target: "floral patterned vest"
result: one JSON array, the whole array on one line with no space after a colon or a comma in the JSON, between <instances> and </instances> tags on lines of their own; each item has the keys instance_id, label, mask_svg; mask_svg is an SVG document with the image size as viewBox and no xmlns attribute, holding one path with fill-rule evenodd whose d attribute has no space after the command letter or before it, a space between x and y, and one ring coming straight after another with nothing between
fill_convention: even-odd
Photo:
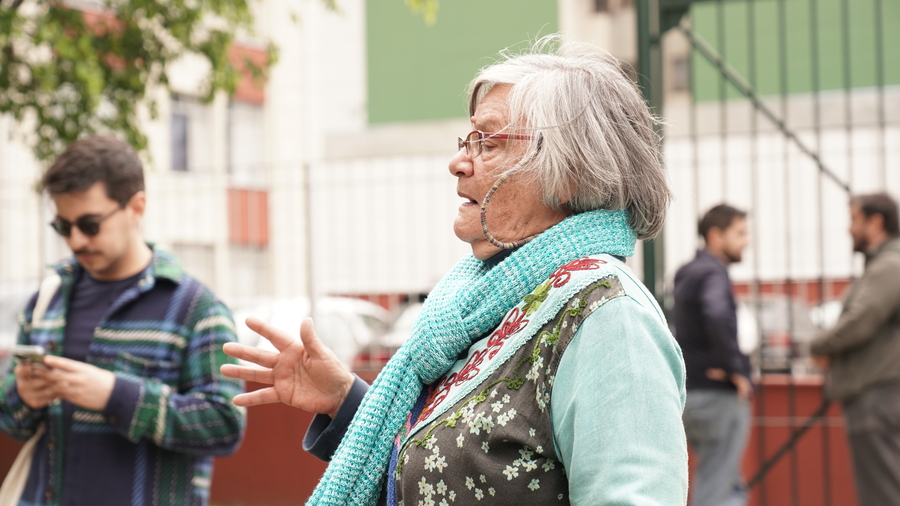
<instances>
[{"instance_id":1,"label":"floral patterned vest","mask_svg":"<svg viewBox=\"0 0 900 506\"><path fill-rule=\"evenodd\" d=\"M395 443L391 481L397 503L405 506L424 505L474 504L483 500L491 504L568 504L568 483L565 471L555 450L549 409L554 380L561 357L583 320L604 303L625 294L617 276L616 260L603 254L574 261L561 267L507 314L496 330L473 345L466 360L461 360L439 381L425 389ZM383 492L382 505L387 502Z\"/></svg>"}]
</instances>

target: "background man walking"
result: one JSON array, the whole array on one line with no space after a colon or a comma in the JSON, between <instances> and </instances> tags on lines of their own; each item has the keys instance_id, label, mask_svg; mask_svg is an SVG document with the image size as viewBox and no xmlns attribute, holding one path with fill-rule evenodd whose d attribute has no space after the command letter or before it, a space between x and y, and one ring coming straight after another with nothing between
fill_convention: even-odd
<instances>
[{"instance_id":1,"label":"background man walking","mask_svg":"<svg viewBox=\"0 0 900 506\"><path fill-rule=\"evenodd\" d=\"M176 258L143 242L139 228L146 204L142 166L129 145L109 137L95 137L73 143L44 175L43 184L56 206L57 215L51 226L64 238L75 256L54 267L62 280L42 318L33 322L36 294L20 317L19 343L45 347L47 369L21 363L0 382L0 430L15 438L25 441L43 426L46 430L38 441L20 505L205 505L208 500L213 456L232 453L242 438L245 416L230 400L243 389L241 382L221 376L219 366L233 361L222 352L223 343L236 341L233 321L227 308L205 287L185 273Z\"/></svg>"},{"instance_id":2,"label":"background man walking","mask_svg":"<svg viewBox=\"0 0 900 506\"><path fill-rule=\"evenodd\" d=\"M900 238L897 202L885 193L856 196L850 203L851 224L850 229L854 250L867 256L864 274L854 284L845 301L842 312L835 327L824 332L813 341L811 350L820 365L827 369L825 393L829 399L842 401L853 462L860 506L883 506L900 505Z\"/></svg>"},{"instance_id":3,"label":"background man walking","mask_svg":"<svg viewBox=\"0 0 900 506\"><path fill-rule=\"evenodd\" d=\"M740 468L750 426L749 398L751 391L749 359L738 348L736 307L727 266L740 261L748 240L747 236L746 213L727 205L718 205L707 212L699 223L699 233L705 240L705 249L698 251L695 259L680 268L675 275L673 320L676 338L682 349L686 365L687 383L687 397L683 418L686 434L698 461L691 486L691 506L741 506L746 503L746 492Z\"/></svg>"}]
</instances>

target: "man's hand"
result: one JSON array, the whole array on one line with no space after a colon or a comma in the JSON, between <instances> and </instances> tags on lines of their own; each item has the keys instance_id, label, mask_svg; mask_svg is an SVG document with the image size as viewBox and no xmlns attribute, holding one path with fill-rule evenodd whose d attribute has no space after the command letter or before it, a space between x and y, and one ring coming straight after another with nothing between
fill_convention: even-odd
<instances>
[{"instance_id":1,"label":"man's hand","mask_svg":"<svg viewBox=\"0 0 900 506\"><path fill-rule=\"evenodd\" d=\"M16 378L16 385L18 394L22 401L31 408L37 410L45 407L58 397L51 387L51 383L45 378L37 375L48 371L29 363L19 363L14 369L14 374Z\"/></svg>"},{"instance_id":2,"label":"man's hand","mask_svg":"<svg viewBox=\"0 0 900 506\"><path fill-rule=\"evenodd\" d=\"M227 364L221 367L222 374L229 377L273 385L274 386L234 396L234 405L249 406L280 402L311 412L325 414L334 417L349 392L354 380L353 376L331 350L320 341L315 334L311 318L305 318L301 325L299 340L254 318L247 318L248 327L270 341L280 352L271 352L236 343L226 343L222 349L230 356L257 364L265 369Z\"/></svg>"},{"instance_id":3,"label":"man's hand","mask_svg":"<svg viewBox=\"0 0 900 506\"><path fill-rule=\"evenodd\" d=\"M816 366L823 371L826 371L830 366L830 357L823 355L812 355L812 358Z\"/></svg>"},{"instance_id":4,"label":"man's hand","mask_svg":"<svg viewBox=\"0 0 900 506\"><path fill-rule=\"evenodd\" d=\"M742 399L749 399L752 394L753 390L752 384L749 379L742 375L738 374L731 374L731 381L735 386L737 390L738 397Z\"/></svg>"},{"instance_id":5,"label":"man's hand","mask_svg":"<svg viewBox=\"0 0 900 506\"><path fill-rule=\"evenodd\" d=\"M722 369L716 368L711 368L706 370L706 376L710 379L717 381L723 381L721 382L727 381L728 376L726 372Z\"/></svg>"},{"instance_id":6,"label":"man's hand","mask_svg":"<svg viewBox=\"0 0 900 506\"><path fill-rule=\"evenodd\" d=\"M114 387L116 378L114 373L86 363L55 356L48 356L44 358L44 363L51 369L42 371L38 369L35 370L37 376L45 379L56 396L83 408L98 411L105 409Z\"/></svg>"},{"instance_id":7,"label":"man's hand","mask_svg":"<svg viewBox=\"0 0 900 506\"><path fill-rule=\"evenodd\" d=\"M729 381L733 383L737 390L738 397L744 399L749 399L752 394L753 390L752 384L749 379L742 375L738 374L732 374L729 376L723 369L715 368L706 369L706 376L711 379L724 382Z\"/></svg>"}]
</instances>

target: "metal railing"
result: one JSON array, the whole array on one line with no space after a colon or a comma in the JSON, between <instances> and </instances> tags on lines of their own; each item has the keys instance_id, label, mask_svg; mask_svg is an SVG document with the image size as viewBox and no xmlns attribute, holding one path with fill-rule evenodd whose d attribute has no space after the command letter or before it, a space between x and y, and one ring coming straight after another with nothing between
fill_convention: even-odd
<instances>
[{"instance_id":1,"label":"metal railing","mask_svg":"<svg viewBox=\"0 0 900 506\"><path fill-rule=\"evenodd\" d=\"M815 371L808 357L808 343L818 329L832 325L843 291L861 270L860 260L854 257L847 231L849 194L883 191L900 196L900 118L890 113L900 101L900 56L883 51L900 39L900 5L882 0L642 0L638 2L640 72L647 99L665 119L665 155L677 197L665 229L664 253L653 252L655 261L645 261L645 281L663 299L673 270L690 258L697 247L696 219L711 206L724 201L750 212L751 240L744 262L731 270L746 309L743 319L755 322L748 332L755 363L764 383L768 373L784 374L783 397L793 436L777 438L776 448L768 431L757 430L752 449L759 469L750 476L753 504L848 504L833 493L834 466L847 464L845 452L836 463L835 447L842 445L829 430L813 430L828 410L827 404L809 406L800 401L798 378ZM770 388L761 388L755 401L755 420L771 419ZM812 439L818 439L816 459L798 448ZM818 499L811 503L806 495L812 478L821 491Z\"/></svg>"}]
</instances>

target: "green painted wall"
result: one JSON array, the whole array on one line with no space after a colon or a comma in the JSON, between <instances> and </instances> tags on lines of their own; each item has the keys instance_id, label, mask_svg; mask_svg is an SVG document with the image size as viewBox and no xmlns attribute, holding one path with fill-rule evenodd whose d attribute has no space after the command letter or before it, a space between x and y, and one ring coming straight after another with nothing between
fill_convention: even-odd
<instances>
[{"instance_id":1,"label":"green painted wall","mask_svg":"<svg viewBox=\"0 0 900 506\"><path fill-rule=\"evenodd\" d=\"M694 3L691 12L694 28L709 43L744 77L751 80L749 51L755 51L755 86L761 95L779 95L782 89L782 77L786 78L786 89L788 94L809 92L815 89L824 90L844 89L846 74L851 88L876 86L877 82L876 61L876 17L875 0L784 0L786 39L782 41L779 34L779 0L757 0L753 2L742 1ZM883 80L886 85L900 85L900 0L881 0L882 10L880 20L883 37ZM695 98L699 101L715 100L724 97L718 71L699 54L693 54ZM814 25L816 29L818 73L813 71L813 41ZM733 86L725 84L724 98L736 98L741 96ZM782 75L779 58L783 50L786 57L787 71ZM849 30L849 37L845 37L843 9L845 1L847 6L846 26ZM753 31L749 27L751 2L755 11ZM849 58L845 58L844 43L849 43ZM818 74L818 85L812 77Z\"/></svg>"},{"instance_id":2,"label":"green painted wall","mask_svg":"<svg viewBox=\"0 0 900 506\"><path fill-rule=\"evenodd\" d=\"M367 6L368 109L370 123L380 123L466 117L465 87L479 69L493 62L501 49L557 31L557 2L547 0L441 0L436 24L427 26L420 16L412 13L402 0L368 0Z\"/></svg>"}]
</instances>

